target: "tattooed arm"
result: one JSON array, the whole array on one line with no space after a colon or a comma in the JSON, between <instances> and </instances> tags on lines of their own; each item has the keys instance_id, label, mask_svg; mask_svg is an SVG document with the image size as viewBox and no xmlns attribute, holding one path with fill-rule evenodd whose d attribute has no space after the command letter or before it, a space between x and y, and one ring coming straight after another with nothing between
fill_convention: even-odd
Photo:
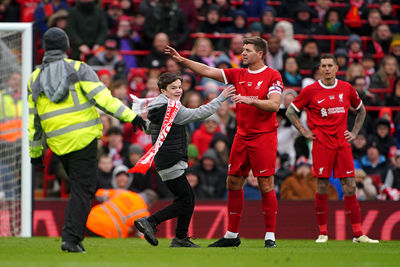
<instances>
[{"instance_id":1,"label":"tattooed arm","mask_svg":"<svg viewBox=\"0 0 400 267\"><path fill-rule=\"evenodd\" d=\"M351 132L347 130L344 133L345 139L349 142L353 141L355 139L362 127L366 116L366 110L364 105L362 103L360 107L357 111L357 114L355 120L355 122L353 128Z\"/></svg>"},{"instance_id":2,"label":"tattooed arm","mask_svg":"<svg viewBox=\"0 0 400 267\"><path fill-rule=\"evenodd\" d=\"M287 108L286 115L287 117L294 126L305 138L310 139L316 139L315 135L309 130L308 130L302 125L298 116L295 109L290 105L289 104L288 110Z\"/></svg>"}]
</instances>

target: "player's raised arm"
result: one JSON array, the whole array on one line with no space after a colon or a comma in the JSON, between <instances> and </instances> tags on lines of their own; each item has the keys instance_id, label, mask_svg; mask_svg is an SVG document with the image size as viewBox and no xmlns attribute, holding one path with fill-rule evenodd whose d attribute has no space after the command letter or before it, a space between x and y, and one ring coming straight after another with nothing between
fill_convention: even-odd
<instances>
[{"instance_id":1,"label":"player's raised arm","mask_svg":"<svg viewBox=\"0 0 400 267\"><path fill-rule=\"evenodd\" d=\"M191 70L197 74L216 80L220 82L224 82L224 81L221 69L210 67L206 65L186 58L182 56L173 48L169 46L168 45L165 49L165 53L168 54L178 62L184 65Z\"/></svg>"}]
</instances>

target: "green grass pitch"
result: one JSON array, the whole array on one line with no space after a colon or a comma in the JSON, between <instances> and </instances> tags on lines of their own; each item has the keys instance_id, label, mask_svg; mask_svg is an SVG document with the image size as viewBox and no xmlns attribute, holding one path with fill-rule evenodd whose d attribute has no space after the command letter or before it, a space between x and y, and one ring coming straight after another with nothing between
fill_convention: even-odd
<instances>
[{"instance_id":1,"label":"green grass pitch","mask_svg":"<svg viewBox=\"0 0 400 267\"><path fill-rule=\"evenodd\" d=\"M246 267L265 266L374 266L400 266L400 241L388 241L377 244L354 244L350 241L330 241L326 244L317 244L312 240L277 240L278 249L264 249L264 240L256 239L243 239L240 248L207 248L208 244L214 240L197 239L193 241L203 246L200 248L169 248L170 239L160 239L159 247L153 247L144 240L135 238L119 239L85 238L84 243L87 253L85 254L65 253L60 250L60 238L35 237L31 238L0 238L0 267L13 266L95 266L188 266L242 266Z\"/></svg>"}]
</instances>

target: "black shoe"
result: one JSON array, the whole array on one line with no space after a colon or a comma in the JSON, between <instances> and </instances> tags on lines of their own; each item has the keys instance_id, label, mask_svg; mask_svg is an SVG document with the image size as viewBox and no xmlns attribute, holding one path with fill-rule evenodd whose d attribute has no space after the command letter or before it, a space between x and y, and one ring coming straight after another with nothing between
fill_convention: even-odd
<instances>
[{"instance_id":1,"label":"black shoe","mask_svg":"<svg viewBox=\"0 0 400 267\"><path fill-rule=\"evenodd\" d=\"M86 251L81 241L80 243L79 241L78 245L85 253Z\"/></svg>"},{"instance_id":2,"label":"black shoe","mask_svg":"<svg viewBox=\"0 0 400 267\"><path fill-rule=\"evenodd\" d=\"M200 246L192 242L189 237L183 238L184 239L180 239L176 237L174 237L169 247L190 247L199 248Z\"/></svg>"},{"instance_id":3,"label":"black shoe","mask_svg":"<svg viewBox=\"0 0 400 267\"><path fill-rule=\"evenodd\" d=\"M239 237L231 239L229 239L222 237L222 238L211 244L207 247L238 247L241 243L241 241Z\"/></svg>"},{"instance_id":4,"label":"black shoe","mask_svg":"<svg viewBox=\"0 0 400 267\"><path fill-rule=\"evenodd\" d=\"M78 244L76 244L72 242L66 241L62 241L61 249L64 251L70 252L85 253L87 252Z\"/></svg>"},{"instance_id":5,"label":"black shoe","mask_svg":"<svg viewBox=\"0 0 400 267\"><path fill-rule=\"evenodd\" d=\"M275 248L277 247L275 241L274 241L270 239L266 240L265 241L265 247L268 248Z\"/></svg>"},{"instance_id":6,"label":"black shoe","mask_svg":"<svg viewBox=\"0 0 400 267\"><path fill-rule=\"evenodd\" d=\"M137 229L138 230L143 233L145 238L151 245L156 246L158 245L158 241L155 235L155 230L153 226L151 225L147 219L148 218L140 218L135 221L134 224Z\"/></svg>"}]
</instances>

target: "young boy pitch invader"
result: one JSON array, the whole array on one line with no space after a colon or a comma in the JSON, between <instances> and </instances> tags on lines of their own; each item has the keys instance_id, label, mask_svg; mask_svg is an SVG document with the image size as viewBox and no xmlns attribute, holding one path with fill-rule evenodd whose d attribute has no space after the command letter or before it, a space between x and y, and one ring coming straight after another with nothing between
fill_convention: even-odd
<instances>
[{"instance_id":1,"label":"young boy pitch invader","mask_svg":"<svg viewBox=\"0 0 400 267\"><path fill-rule=\"evenodd\" d=\"M168 72L160 76L158 83L161 93L155 100L150 103L148 107L151 133L153 146L131 171L137 171L145 165L148 166L154 156L156 169L159 174L171 192L175 195L175 199L172 204L157 212L147 218L143 218L135 221L135 225L138 230L143 233L147 241L154 246L158 246L158 241L155 235L155 229L157 225L164 221L177 217L176 237L171 242L170 247L200 247L190 240L187 234L194 207L194 195L185 175L185 171L188 166L187 144L185 124L205 119L217 111L223 101L234 95L236 90L234 86L229 86L225 88L219 96L207 104L195 109L186 108L179 103L182 95L182 78L180 74Z\"/></svg>"}]
</instances>

